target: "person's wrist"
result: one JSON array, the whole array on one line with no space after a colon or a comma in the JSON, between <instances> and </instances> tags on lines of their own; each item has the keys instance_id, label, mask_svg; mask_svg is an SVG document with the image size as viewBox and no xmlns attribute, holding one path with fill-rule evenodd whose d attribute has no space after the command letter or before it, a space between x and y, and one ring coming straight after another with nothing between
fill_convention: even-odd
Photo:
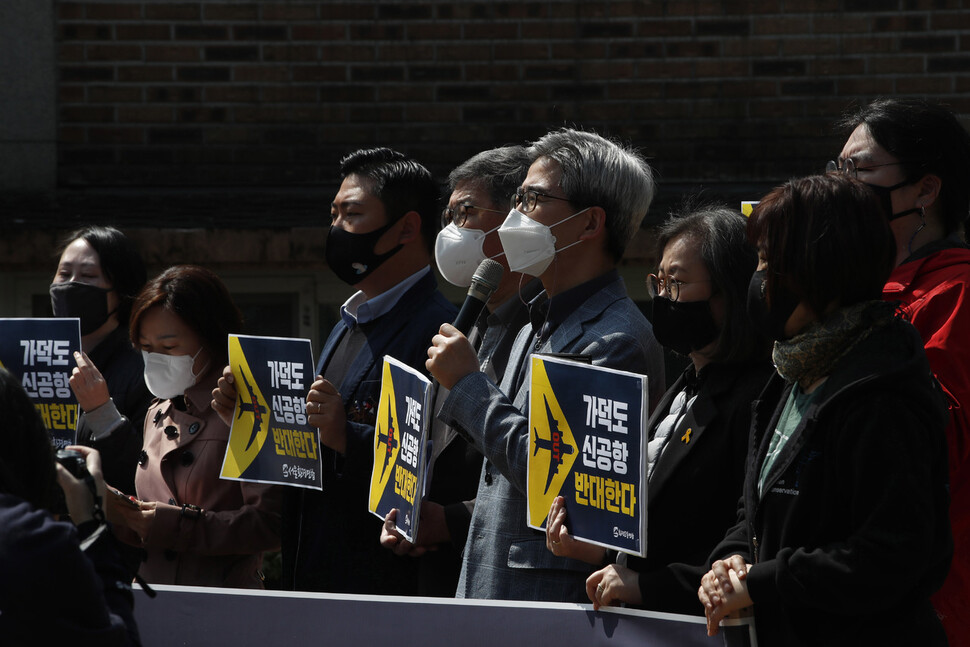
<instances>
[{"instance_id":1,"label":"person's wrist","mask_svg":"<svg viewBox=\"0 0 970 647\"><path fill-rule=\"evenodd\" d=\"M128 421L117 408L112 399L109 399L100 406L85 413L87 424L92 430L92 440L102 440L108 437L116 430L123 426Z\"/></svg>"},{"instance_id":2,"label":"person's wrist","mask_svg":"<svg viewBox=\"0 0 970 647\"><path fill-rule=\"evenodd\" d=\"M89 537L101 524L92 517L82 521L74 520L77 530L79 539L82 541Z\"/></svg>"}]
</instances>

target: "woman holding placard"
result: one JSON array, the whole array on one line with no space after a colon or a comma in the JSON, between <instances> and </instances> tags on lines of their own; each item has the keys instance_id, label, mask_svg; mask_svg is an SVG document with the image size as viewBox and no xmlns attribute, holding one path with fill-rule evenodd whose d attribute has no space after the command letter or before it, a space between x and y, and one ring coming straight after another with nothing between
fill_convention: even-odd
<instances>
[{"instance_id":1,"label":"woman holding placard","mask_svg":"<svg viewBox=\"0 0 970 647\"><path fill-rule=\"evenodd\" d=\"M653 300L653 329L658 341L671 351L691 358L688 367L660 401L647 424L647 557L643 559L616 554L573 538L566 527L566 511L561 497L554 502L547 520L547 546L553 553L604 565L587 579L587 592L594 606L624 603L684 613L702 613L696 599L696 572L682 573L668 565L675 562L704 563L710 551L735 519L736 502L741 493L750 420L750 404L770 377L767 341L750 327L745 310L747 286L757 263L757 254L745 237L745 217L728 208L704 207L670 219L658 232L657 247L660 257L658 273L649 275L646 283Z\"/></svg>"},{"instance_id":2,"label":"woman holding placard","mask_svg":"<svg viewBox=\"0 0 970 647\"><path fill-rule=\"evenodd\" d=\"M137 507L115 505L112 509L125 529L124 538L145 548L148 556L139 573L150 583L262 588L261 564L262 552L279 548L280 518L280 488L219 478L229 437L229 427L211 407L211 393L228 358L227 334L240 332L241 317L222 281L213 273L199 266L173 266L149 283L135 301L130 328L132 342L141 348L145 363L145 381L157 399L150 408L145 422L144 443L136 476Z\"/></svg>"},{"instance_id":3,"label":"woman holding placard","mask_svg":"<svg viewBox=\"0 0 970 647\"><path fill-rule=\"evenodd\" d=\"M70 233L65 237L50 290L52 309L55 317L77 317L80 321L82 351L76 355L70 385L83 412L78 419L76 442L99 449L106 481L114 487L129 491L133 490L135 469L142 444L142 431L145 415L152 396L141 378L144 368L141 354L132 347L127 331L132 302L146 282L146 269L136 245L124 234L114 227L89 226Z\"/></svg>"}]
</instances>

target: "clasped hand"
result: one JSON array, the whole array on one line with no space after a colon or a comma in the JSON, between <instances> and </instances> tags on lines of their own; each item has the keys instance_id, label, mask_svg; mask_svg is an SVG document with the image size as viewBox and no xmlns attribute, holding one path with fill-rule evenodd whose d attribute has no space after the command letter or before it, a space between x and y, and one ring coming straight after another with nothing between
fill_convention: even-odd
<instances>
[{"instance_id":1,"label":"clasped hand","mask_svg":"<svg viewBox=\"0 0 970 647\"><path fill-rule=\"evenodd\" d=\"M746 576L751 567L740 555L734 555L724 560L718 560L713 563L711 570L702 577L698 595L700 602L704 605L707 624L708 636L714 636L719 632L719 622L731 613L752 605L752 601L747 589Z\"/></svg>"}]
</instances>

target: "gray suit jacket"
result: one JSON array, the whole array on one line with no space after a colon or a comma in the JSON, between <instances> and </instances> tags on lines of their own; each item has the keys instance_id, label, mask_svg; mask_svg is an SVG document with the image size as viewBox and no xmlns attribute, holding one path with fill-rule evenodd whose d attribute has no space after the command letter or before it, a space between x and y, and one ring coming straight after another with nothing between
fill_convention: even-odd
<instances>
[{"instance_id":1,"label":"gray suit jacket","mask_svg":"<svg viewBox=\"0 0 970 647\"><path fill-rule=\"evenodd\" d=\"M487 458L479 482L478 495L466 544L457 597L586 602L585 579L593 568L579 561L555 557L545 547L545 534L526 525L526 488L529 445L528 409L530 377L528 369L512 400L504 394L514 389L519 377L518 367L533 353L570 353L588 356L593 364L649 375L651 395L664 391L664 370L662 350L654 338L650 324L626 294L622 279L617 278L586 300L555 329L539 349L534 349L535 339L531 325L523 327L515 341L500 388L480 372L466 376L454 386L438 416L464 434Z\"/></svg>"}]
</instances>

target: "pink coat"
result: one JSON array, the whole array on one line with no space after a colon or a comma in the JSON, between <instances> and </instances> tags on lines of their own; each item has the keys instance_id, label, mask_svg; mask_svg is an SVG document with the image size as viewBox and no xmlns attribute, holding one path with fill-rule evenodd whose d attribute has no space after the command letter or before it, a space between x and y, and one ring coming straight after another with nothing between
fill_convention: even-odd
<instances>
[{"instance_id":1,"label":"pink coat","mask_svg":"<svg viewBox=\"0 0 970 647\"><path fill-rule=\"evenodd\" d=\"M260 570L263 551L279 549L280 543L281 487L219 479L230 431L209 404L220 372L213 370L184 394L184 411L172 400L154 400L145 419L144 444L135 479L137 495L140 500L157 502L155 519L143 545L149 555L139 572L149 583L254 588L263 588ZM205 512L199 514L188 508L183 511L183 503L197 506Z\"/></svg>"}]
</instances>

